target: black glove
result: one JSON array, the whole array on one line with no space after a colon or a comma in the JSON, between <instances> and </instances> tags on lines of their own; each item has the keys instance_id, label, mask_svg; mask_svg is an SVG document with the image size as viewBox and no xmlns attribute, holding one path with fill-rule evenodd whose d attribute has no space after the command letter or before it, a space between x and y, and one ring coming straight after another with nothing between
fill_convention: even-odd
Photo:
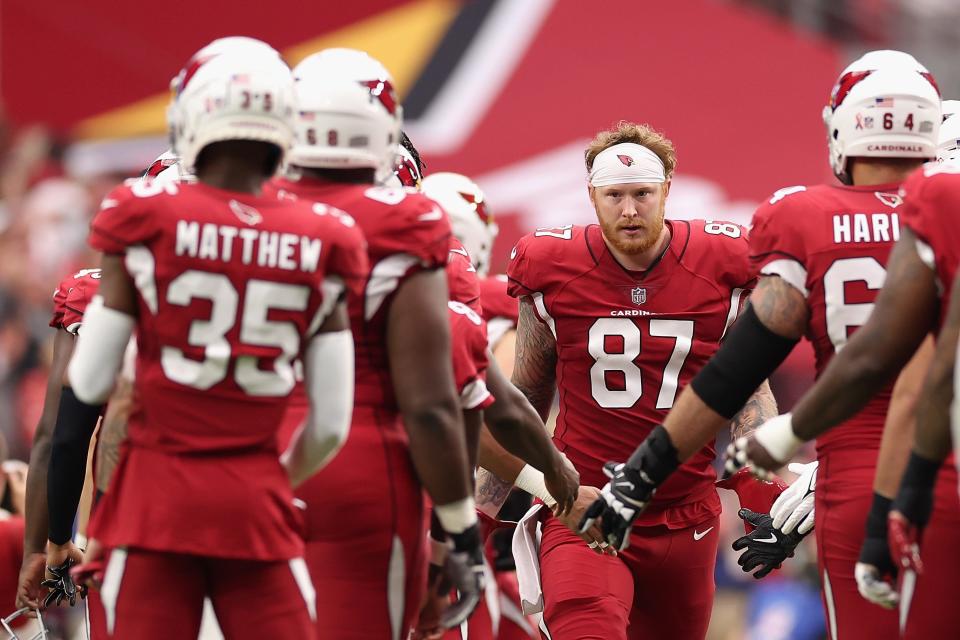
<instances>
[{"instance_id":1,"label":"black glove","mask_svg":"<svg viewBox=\"0 0 960 640\"><path fill-rule=\"evenodd\" d=\"M875 492L867 520L865 536L855 568L855 578L860 595L868 601L888 609L894 609L899 599L896 587L897 568L890 555L887 532L887 523L891 500Z\"/></svg>"},{"instance_id":2,"label":"black glove","mask_svg":"<svg viewBox=\"0 0 960 640\"><path fill-rule=\"evenodd\" d=\"M784 534L773 526L771 515L757 513L742 507L737 514L755 528L751 533L737 539L731 547L736 551L746 549L737 560L743 571L749 573L759 566L761 568L751 575L756 579L763 578L773 570L780 567L785 559L794 555L794 550L804 536L794 531L789 534Z\"/></svg>"},{"instance_id":3,"label":"black glove","mask_svg":"<svg viewBox=\"0 0 960 640\"><path fill-rule=\"evenodd\" d=\"M604 539L618 551L624 550L629 544L629 534L633 523L646 507L660 484L679 466L676 450L662 425L658 425L648 437L638 447L626 463L607 462L603 470L610 480L601 492L601 496L588 508L580 522L579 529L581 534L591 527L597 518L601 518L601 528Z\"/></svg>"},{"instance_id":4,"label":"black glove","mask_svg":"<svg viewBox=\"0 0 960 640\"><path fill-rule=\"evenodd\" d=\"M41 581L41 586L50 590L43 603L43 609L53 605L57 606L66 599L72 607L76 604L78 589L69 571L76 562L71 558L67 558L64 563L53 567L47 567L47 571L55 577ZM81 589L80 594L86 596Z\"/></svg>"},{"instance_id":5,"label":"black glove","mask_svg":"<svg viewBox=\"0 0 960 640\"><path fill-rule=\"evenodd\" d=\"M450 587L458 591L458 600L444 611L441 617L441 625L448 629L457 627L469 617L479 603L486 585L483 548L478 524L474 524L463 532L450 536L454 547L448 554L445 565L445 581L441 593L448 592Z\"/></svg>"}]
</instances>

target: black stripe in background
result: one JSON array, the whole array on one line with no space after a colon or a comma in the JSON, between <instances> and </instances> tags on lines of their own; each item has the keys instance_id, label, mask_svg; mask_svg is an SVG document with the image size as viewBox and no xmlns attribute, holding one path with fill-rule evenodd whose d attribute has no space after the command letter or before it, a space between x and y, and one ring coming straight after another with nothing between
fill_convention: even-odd
<instances>
[{"instance_id":1,"label":"black stripe in background","mask_svg":"<svg viewBox=\"0 0 960 640\"><path fill-rule=\"evenodd\" d=\"M498 0L466 0L462 9L453 21L409 93L404 100L404 119L414 120L423 115L430 104L459 63L486 19Z\"/></svg>"}]
</instances>

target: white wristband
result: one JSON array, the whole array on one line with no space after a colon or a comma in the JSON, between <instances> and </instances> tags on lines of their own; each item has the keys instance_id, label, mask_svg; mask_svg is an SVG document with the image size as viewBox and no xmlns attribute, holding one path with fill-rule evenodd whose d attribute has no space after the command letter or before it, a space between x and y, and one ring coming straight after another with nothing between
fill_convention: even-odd
<instances>
[{"instance_id":1,"label":"white wristband","mask_svg":"<svg viewBox=\"0 0 960 640\"><path fill-rule=\"evenodd\" d=\"M763 424L755 433L755 440L762 445L773 458L783 463L790 461L805 442L795 435L792 425L792 413L787 413L775 417Z\"/></svg>"},{"instance_id":2,"label":"white wristband","mask_svg":"<svg viewBox=\"0 0 960 640\"><path fill-rule=\"evenodd\" d=\"M470 527L476 524L478 520L476 512L474 497L468 496L458 501L442 505L435 505L434 511L445 531L449 534L453 535L462 533Z\"/></svg>"},{"instance_id":3,"label":"white wristband","mask_svg":"<svg viewBox=\"0 0 960 640\"><path fill-rule=\"evenodd\" d=\"M545 485L545 481L543 473L529 465L525 465L520 472L514 481L514 485L532 495L541 499L548 507L552 508L556 506L557 502L555 498L551 495Z\"/></svg>"}]
</instances>

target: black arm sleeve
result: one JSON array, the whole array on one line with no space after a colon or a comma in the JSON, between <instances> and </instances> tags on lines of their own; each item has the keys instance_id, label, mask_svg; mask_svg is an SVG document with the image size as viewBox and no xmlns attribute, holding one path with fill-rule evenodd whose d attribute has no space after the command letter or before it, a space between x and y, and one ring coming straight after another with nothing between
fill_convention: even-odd
<instances>
[{"instance_id":1,"label":"black arm sleeve","mask_svg":"<svg viewBox=\"0 0 960 640\"><path fill-rule=\"evenodd\" d=\"M63 387L53 437L48 471L47 494L49 517L49 540L56 544L63 544L70 540L84 481L90 440L95 429L102 407L85 404L76 398L71 388Z\"/></svg>"},{"instance_id":2,"label":"black arm sleeve","mask_svg":"<svg viewBox=\"0 0 960 640\"><path fill-rule=\"evenodd\" d=\"M741 409L765 379L779 367L799 340L783 337L769 330L757 316L752 305L749 304L733 326L718 350L708 362L696 375L690 384L699 397L712 409L725 418L732 419Z\"/></svg>"}]
</instances>

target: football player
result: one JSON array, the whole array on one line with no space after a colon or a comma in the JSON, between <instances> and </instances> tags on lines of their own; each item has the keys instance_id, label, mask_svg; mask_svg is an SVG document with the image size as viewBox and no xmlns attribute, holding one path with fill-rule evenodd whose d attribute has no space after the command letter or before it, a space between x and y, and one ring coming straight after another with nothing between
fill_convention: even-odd
<instances>
[{"instance_id":1,"label":"football player","mask_svg":"<svg viewBox=\"0 0 960 640\"><path fill-rule=\"evenodd\" d=\"M303 559L303 548L290 484L300 484L336 454L349 429L353 392L353 348L343 295L362 281L367 269L362 235L351 222L309 205L259 195L293 140L293 80L287 65L270 49L264 52L232 51L192 61L182 75L178 94L168 112L174 149L197 184L138 182L109 194L92 225L90 243L104 253L100 291L89 307L68 372L76 397L89 404L102 402L112 389L130 334L137 328L137 404L130 418L128 439L110 487L90 520L90 534L110 551L101 588L109 633L118 638L196 637L205 595L209 594L226 637L313 637L316 602ZM302 354L311 411L287 450L278 458L275 433L294 382L292 360ZM263 602L264 589L275 596Z\"/></svg>"},{"instance_id":2,"label":"football player","mask_svg":"<svg viewBox=\"0 0 960 640\"><path fill-rule=\"evenodd\" d=\"M307 558L317 592L323 594L317 624L319 637L356 638L403 638L411 627L423 596L426 541L421 485L429 493L442 526L454 543L447 561L466 606L447 612L444 625L455 625L464 620L481 595L483 559L462 422L452 370L445 270L451 233L446 215L434 202L412 191L376 185L377 171L393 165L403 115L389 73L379 62L356 50L331 49L307 57L294 71L298 101L297 143L291 153L287 175L271 183L272 190L315 203L331 215L350 216L366 235L371 271L362 291L348 302L357 348L357 385L352 432L341 454L322 472L309 480L297 493L307 504ZM329 516L347 510L351 513L350 538L362 556L344 553L342 522Z\"/></svg>"},{"instance_id":3,"label":"football player","mask_svg":"<svg viewBox=\"0 0 960 640\"><path fill-rule=\"evenodd\" d=\"M877 291L896 273L894 243L908 233L901 226L904 210L898 186L911 171L935 153L940 108L939 93L927 69L902 52L870 52L843 71L824 110L831 164L841 184L791 187L779 190L755 213L750 239L751 261L761 280L742 319L734 326L724 347L692 382L666 420L661 440L643 442L623 472L628 478L642 470L650 480L630 492L641 503L662 480L744 402L754 384L771 374L804 334L813 342L821 382L837 358L844 359L865 330L864 321L882 303ZM884 515L868 520L868 540L883 522L890 497L871 491L891 394L886 374L874 391L883 391L868 406L859 382L839 388L863 400L844 414L845 425L817 440L819 467L803 475L774 507L775 526L792 533L812 528L815 505L819 567L828 626L832 638L898 637L896 614L881 611L861 599L853 571L865 539L863 524L872 511L884 509ZM610 508L602 515L613 530L623 521ZM894 376L921 344L919 338L889 375ZM897 456L896 449L887 449L883 455ZM659 456L651 457L654 445L660 447ZM890 480L878 479L878 490Z\"/></svg>"},{"instance_id":4,"label":"football player","mask_svg":"<svg viewBox=\"0 0 960 640\"><path fill-rule=\"evenodd\" d=\"M834 359L813 388L799 401L792 414L783 415L765 424L759 437L741 442L733 453L737 462L764 469L778 466L780 461L790 457L798 443L825 432L852 415L868 402L898 370L929 331L949 333L944 327L958 261L959 241L952 220L958 189L958 167L952 162L926 164L904 183L901 238L891 253L886 278L869 320ZM943 464L938 451L945 445L926 439L938 429L920 428L923 423L935 424L944 407L935 405L936 391L942 388L945 362L940 358L931 369L926 400L917 411L919 439L909 457L890 516L890 549L903 572L900 596L900 622L905 628L904 637L932 637L960 624L960 615L948 597L953 578L960 569L960 556L955 549L955 533L960 523L960 502L956 493L957 476L952 464ZM916 573L907 522L918 528L927 521L919 556L924 569L921 576ZM889 502L872 507L870 521L884 521L891 506ZM870 564L878 568L886 557L878 552ZM871 575L873 584L885 576ZM929 499L914 501L921 493Z\"/></svg>"},{"instance_id":5,"label":"football player","mask_svg":"<svg viewBox=\"0 0 960 640\"><path fill-rule=\"evenodd\" d=\"M576 533L585 511L601 494L603 461L624 457L663 420L679 390L716 350L754 280L748 264L745 230L726 222L664 220L664 211L676 160L672 142L648 126L621 122L613 130L600 132L587 148L588 194L598 216L599 225L547 227L523 238L514 249L508 271L510 295L520 298L516 364L512 380L545 418L557 388L561 406L553 439L578 470L584 482L573 510L567 517L544 514L538 560L544 601L543 622L553 638L702 638L706 632L713 598L720 504L714 485L713 445L703 446L662 489L634 526L633 547L616 555L596 555ZM775 413L775 403L765 383L752 410L760 416ZM741 485L739 493L765 492L767 507L775 494L753 481ZM607 543L595 525L582 532L593 548ZM738 417L733 428L740 435L758 416Z\"/></svg>"},{"instance_id":6,"label":"football player","mask_svg":"<svg viewBox=\"0 0 960 640\"><path fill-rule=\"evenodd\" d=\"M71 502L74 515L80 496L87 459L87 446L79 452L79 482L65 491L63 485L64 463L70 464L71 459L63 460L71 424L77 426L79 431L92 433L100 411L91 412L85 404L79 401L65 381L65 374L84 309L96 291L100 275L100 269L83 269L61 281L54 293L54 308L50 326L56 329L54 340L53 357L41 419L36 429L30 456L32 471L27 477L24 553L16 601L16 607L38 608L47 600L47 588L41 588L45 567L69 568L64 564L69 556L75 562L81 560L81 552L73 546L73 515L69 515ZM53 509L68 516L49 520L48 496L66 503L67 509ZM60 459L52 477L47 476L55 443ZM48 558L48 535L52 542ZM55 442L55 432L61 437Z\"/></svg>"}]
</instances>

